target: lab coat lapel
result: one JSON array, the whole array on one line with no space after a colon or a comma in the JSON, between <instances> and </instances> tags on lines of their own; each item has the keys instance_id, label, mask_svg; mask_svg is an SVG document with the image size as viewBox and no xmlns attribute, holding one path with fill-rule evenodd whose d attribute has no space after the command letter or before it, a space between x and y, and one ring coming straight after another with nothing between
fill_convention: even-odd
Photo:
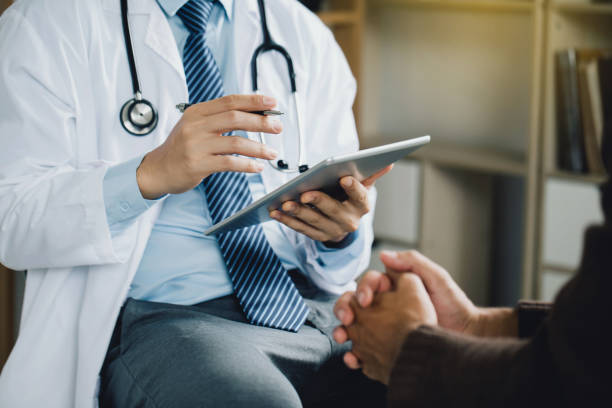
<instances>
[{"instance_id":1,"label":"lab coat lapel","mask_svg":"<svg viewBox=\"0 0 612 408\"><path fill-rule=\"evenodd\" d=\"M255 49L262 41L262 37L258 9L255 1L248 1L240 5L242 7L235 7L234 12L235 46L233 47L234 57L237 66L236 70L240 88L243 93L252 93L252 85L250 71L250 66L251 58Z\"/></svg>"},{"instance_id":2,"label":"lab coat lapel","mask_svg":"<svg viewBox=\"0 0 612 408\"><path fill-rule=\"evenodd\" d=\"M128 4L128 16L132 16L145 15L149 16L144 40L144 44L152 50L175 69L181 79L185 82L185 76L181 57L177 48L175 39L165 15L155 0L130 0ZM119 0L104 0L104 10L120 15L121 12ZM139 20L131 18L129 23L131 28L132 40L136 49L139 39L133 35L138 31L135 27Z\"/></svg>"},{"instance_id":3,"label":"lab coat lapel","mask_svg":"<svg viewBox=\"0 0 612 408\"><path fill-rule=\"evenodd\" d=\"M163 59L172 66L184 82L186 81L183 66L182 59L178 50L176 42L167 19L162 10L155 4L155 9L151 12L145 40L145 44L149 47Z\"/></svg>"}]
</instances>

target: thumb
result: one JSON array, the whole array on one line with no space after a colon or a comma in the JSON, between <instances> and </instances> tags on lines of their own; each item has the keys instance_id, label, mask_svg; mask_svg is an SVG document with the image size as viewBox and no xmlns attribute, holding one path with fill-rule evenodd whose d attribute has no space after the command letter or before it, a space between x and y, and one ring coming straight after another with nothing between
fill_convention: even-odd
<instances>
[{"instance_id":1,"label":"thumb","mask_svg":"<svg viewBox=\"0 0 612 408\"><path fill-rule=\"evenodd\" d=\"M362 184L367 188L369 188L373 186L377 180L392 170L393 166L393 164L391 164L386 167L378 171L366 179L362 181Z\"/></svg>"},{"instance_id":2,"label":"thumb","mask_svg":"<svg viewBox=\"0 0 612 408\"><path fill-rule=\"evenodd\" d=\"M429 291L433 291L442 286L448 286L448 273L442 268L428 259L415 250L401 252L382 251L380 257L381 260L388 270L407 272L412 272L421 278Z\"/></svg>"},{"instance_id":3,"label":"thumb","mask_svg":"<svg viewBox=\"0 0 612 408\"><path fill-rule=\"evenodd\" d=\"M402 253L395 251L391 251L383 250L380 254L380 258L383 263L387 268L392 270L405 272L411 270L413 265L411 258L403 257L404 253Z\"/></svg>"},{"instance_id":4,"label":"thumb","mask_svg":"<svg viewBox=\"0 0 612 408\"><path fill-rule=\"evenodd\" d=\"M386 273L385 274L389 279L391 283L393 289L396 289L401 276L405 274L405 272L401 272L396 270L391 269L387 269Z\"/></svg>"},{"instance_id":5,"label":"thumb","mask_svg":"<svg viewBox=\"0 0 612 408\"><path fill-rule=\"evenodd\" d=\"M376 271L369 271L359 281L356 293L358 303L363 307L368 307L372 302L375 294L379 292L385 292L391 289L392 284L386 276Z\"/></svg>"}]
</instances>

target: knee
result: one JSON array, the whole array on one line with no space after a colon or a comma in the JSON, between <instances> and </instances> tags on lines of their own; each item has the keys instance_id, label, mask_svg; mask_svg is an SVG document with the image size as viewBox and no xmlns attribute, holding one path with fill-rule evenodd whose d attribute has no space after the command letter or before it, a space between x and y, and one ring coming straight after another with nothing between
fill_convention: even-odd
<instances>
[{"instance_id":1,"label":"knee","mask_svg":"<svg viewBox=\"0 0 612 408\"><path fill-rule=\"evenodd\" d=\"M299 395L292 384L270 359L254 347L243 342L235 342L229 339L210 338L199 336L179 339L170 356L165 357L166 362L172 360L171 372L162 374L160 380L171 383L160 385L175 397L176 406L229 407L254 407L285 408L302 407Z\"/></svg>"},{"instance_id":2,"label":"knee","mask_svg":"<svg viewBox=\"0 0 612 408\"><path fill-rule=\"evenodd\" d=\"M210 362L198 372L201 383L202 398L211 406L286 408L303 407L299 396L293 385L281 371L266 357L253 350L249 351L245 349L226 354L224 358L215 358L215 362Z\"/></svg>"}]
</instances>

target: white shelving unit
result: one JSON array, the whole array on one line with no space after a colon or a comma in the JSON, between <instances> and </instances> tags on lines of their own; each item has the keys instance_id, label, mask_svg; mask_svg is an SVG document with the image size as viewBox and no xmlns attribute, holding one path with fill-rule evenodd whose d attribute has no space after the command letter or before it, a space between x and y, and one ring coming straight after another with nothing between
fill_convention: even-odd
<instances>
[{"instance_id":1,"label":"white shelving unit","mask_svg":"<svg viewBox=\"0 0 612 408\"><path fill-rule=\"evenodd\" d=\"M582 0L572 1L550 1L546 7L546 51L544 64L545 76L543 96L544 116L542 126L543 152L540 179L541 188L539 237L540 249L534 276L534 293L540 298L550 300L561 285L572 277L578 267L582 249L583 234L588 226L602 221L603 217L600 207L598 185L606 180L604 175L576 174L560 171L556 165L556 146L554 70L554 55L556 51L572 47L586 49L612 49L612 4L593 3Z\"/></svg>"},{"instance_id":2,"label":"white shelving unit","mask_svg":"<svg viewBox=\"0 0 612 408\"><path fill-rule=\"evenodd\" d=\"M596 185L606 178L599 175L577 175L559 171L555 164L554 51L565 48L612 48L612 4L565 3L536 0L381 0L370 2L366 16L365 55L361 83L362 92L361 107L362 140L367 146L428 134L432 135L433 143L408 159L418 168L420 187L396 185L408 197L419 193L419 237L387 240L384 234L378 235L382 245L416 247L446 267L473 298L483 304L509 304L521 297L549 298L561 276L569 277L577 265L547 260L548 252L567 253L567 248L555 246L560 241L579 253L583 230L587 224L599 220ZM564 222L572 223L571 238L560 240L554 226ZM579 208L564 212L556 207L577 198ZM380 185L380 193L387 201L388 187ZM398 212L386 207L382 218ZM384 225L392 221L376 217Z\"/></svg>"},{"instance_id":3,"label":"white shelving unit","mask_svg":"<svg viewBox=\"0 0 612 408\"><path fill-rule=\"evenodd\" d=\"M535 253L520 246L535 238L529 226L535 224L539 148L537 122L539 115L540 86L533 86L541 81L542 6L540 1L434 0L372 1L366 14L365 55L362 81L361 120L365 145L372 145L431 133L433 142L410 158L419 170L419 233L417 240L404 240L405 247L414 246L447 268L473 299L482 304L499 303L509 300L497 299L494 286L505 280L491 274L491 270L506 267L515 273L522 269L531 273ZM512 212L520 221L513 224L508 218ZM387 200L385 186L379 186L381 196ZM499 196L507 196L509 203L499 203ZM518 286L513 289L515 298L522 291ZM503 192L518 190L518 196ZM401 240L395 239L393 245L402 244ZM380 236L383 247L388 242ZM501 262L510 257L512 262Z\"/></svg>"}]
</instances>

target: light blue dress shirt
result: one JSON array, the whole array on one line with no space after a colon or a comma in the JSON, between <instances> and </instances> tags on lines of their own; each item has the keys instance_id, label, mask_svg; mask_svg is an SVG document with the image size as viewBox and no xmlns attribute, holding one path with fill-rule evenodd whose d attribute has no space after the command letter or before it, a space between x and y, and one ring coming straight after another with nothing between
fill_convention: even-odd
<instances>
[{"instance_id":1,"label":"light blue dress shirt","mask_svg":"<svg viewBox=\"0 0 612 408\"><path fill-rule=\"evenodd\" d=\"M163 207L153 228L142 259L131 286L128 296L143 300L188 305L232 294L233 287L215 237L204 235L204 231L212 225L204 193L201 185L190 191L177 195L170 195L163 199ZM112 236L130 224L151 205L162 205L157 201L144 199L141 194L135 176L142 157L109 168L104 180L104 197L108 223ZM222 0L215 2L206 30L206 42L211 49L222 74L226 94L239 93L238 80L232 53L228 51L233 43L232 17L235 4L233 0ZM265 223L266 236L286 269L302 269L294 249L285 237L278 223ZM176 13L187 0L157 0L167 17L181 55L189 33ZM357 245L362 235L359 231L350 237L343 249L333 249L317 242L317 247L321 255L319 262L342 263L342 257L350 257L350 247ZM255 200L266 194L260 174L247 175L250 189Z\"/></svg>"}]
</instances>

